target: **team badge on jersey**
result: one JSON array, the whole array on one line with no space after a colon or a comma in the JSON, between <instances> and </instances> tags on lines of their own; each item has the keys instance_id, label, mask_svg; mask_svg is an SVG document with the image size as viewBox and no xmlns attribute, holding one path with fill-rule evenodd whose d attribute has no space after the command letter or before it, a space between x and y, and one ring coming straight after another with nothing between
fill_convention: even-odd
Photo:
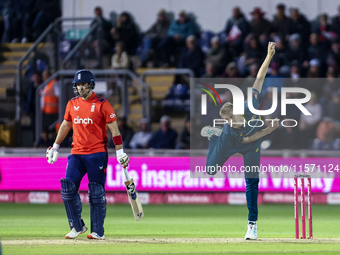
<instances>
[{"instance_id":1,"label":"team badge on jersey","mask_svg":"<svg viewBox=\"0 0 340 255\"><path fill-rule=\"evenodd\" d=\"M95 108L95 103L93 103L91 107L91 112L94 112Z\"/></svg>"},{"instance_id":2,"label":"team badge on jersey","mask_svg":"<svg viewBox=\"0 0 340 255\"><path fill-rule=\"evenodd\" d=\"M78 107L74 106L74 111L79 111L79 107L81 106L76 106Z\"/></svg>"},{"instance_id":3,"label":"team badge on jersey","mask_svg":"<svg viewBox=\"0 0 340 255\"><path fill-rule=\"evenodd\" d=\"M258 93L253 91L253 96L254 94L255 99L258 99Z\"/></svg>"}]
</instances>

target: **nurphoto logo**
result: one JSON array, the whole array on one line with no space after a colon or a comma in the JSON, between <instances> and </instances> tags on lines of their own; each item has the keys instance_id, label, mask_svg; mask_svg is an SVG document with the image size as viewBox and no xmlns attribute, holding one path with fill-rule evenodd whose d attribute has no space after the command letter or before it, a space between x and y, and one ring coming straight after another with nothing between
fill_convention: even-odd
<instances>
[{"instance_id":1,"label":"nurphoto logo","mask_svg":"<svg viewBox=\"0 0 340 255\"><path fill-rule=\"evenodd\" d=\"M288 104L292 104L296 106L304 115L313 115L302 105L308 102L311 98L311 92L304 88L290 87L287 88L281 88L281 115L286 116L286 109ZM216 84L212 87L206 84L199 83L209 88L217 97L222 107L222 102L218 94L214 88L221 89L226 89L230 90L233 100L233 115L244 115L244 103L245 99L242 90L236 86L231 84ZM249 87L247 90L248 99L247 102L250 112L254 114L254 115L265 116L271 115L277 109L278 103L278 92L276 87L272 87L272 100L273 100L271 108L267 110L259 110L254 108L253 103L253 93L256 100L258 96L257 92L253 92L253 88ZM207 115L207 99L207 93L213 99L216 107L217 105L216 100L212 94L206 89L199 88L206 93L201 95L201 115ZM281 125L285 127L294 127L298 124L297 120L291 119L286 119L281 121ZM248 121L248 125L252 127L260 127L264 125L264 121L260 119L252 119ZM297 98L291 99L286 97L288 93L299 93L305 96L302 98ZM229 122L224 119L214 119L213 127L217 124L224 124ZM289 121L294 123L294 125L285 125L284 123ZM266 121L271 121L273 126L274 119L266 119ZM256 120L256 124L260 123L260 125L253 126L252 124ZM229 125L233 125L232 121L230 121ZM246 125L245 121L241 124ZM233 123L235 124L239 124L241 123Z\"/></svg>"}]
</instances>

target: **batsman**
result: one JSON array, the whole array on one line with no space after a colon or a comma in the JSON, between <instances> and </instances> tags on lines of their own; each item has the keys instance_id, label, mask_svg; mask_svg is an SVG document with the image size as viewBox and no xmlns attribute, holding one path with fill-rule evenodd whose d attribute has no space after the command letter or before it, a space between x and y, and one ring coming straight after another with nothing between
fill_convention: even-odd
<instances>
[{"instance_id":1,"label":"batsman","mask_svg":"<svg viewBox=\"0 0 340 255\"><path fill-rule=\"evenodd\" d=\"M274 131L278 126L278 119L276 119L265 129L260 129L261 124L256 122L261 122L260 116L255 115L249 111L247 99L244 104L245 110L243 115L233 115L233 104L228 102L223 105L220 110L220 116L227 121L223 128L205 126L201 131L201 135L210 139L207 158L207 168L218 165L222 167L229 157L237 153L243 154L244 162L246 189L246 196L248 211L248 225L247 232L245 236L246 240L257 240L257 232L258 208L257 204L258 196L259 171L255 168L260 166L260 149L262 137ZM258 109L261 98L260 97L263 83L270 63L272 58L275 53L275 43L269 41L267 55L258 73L252 89L252 99L254 108ZM209 170L208 174L213 175L218 172ZM247 124L251 119L251 126Z\"/></svg>"},{"instance_id":2,"label":"batsman","mask_svg":"<svg viewBox=\"0 0 340 255\"><path fill-rule=\"evenodd\" d=\"M66 178L61 178L61 193L69 223L71 231L64 237L68 239L74 239L80 234L84 233L88 230L81 216L82 210L82 205L78 191L82 179L87 172L89 182L88 187L88 191L90 207L91 227L91 232L86 238L102 240L105 239L104 232L104 221L106 214L106 200L105 193L106 171L108 160L108 154L107 150L108 138L106 134L107 126L110 130L116 147L117 161L126 169L130 160L126 153L124 153L121 135L117 125L115 112L109 102L92 91L95 87L95 80L93 74L86 69L77 71L72 82L74 91L77 96L68 101L63 121L60 128L53 146L48 148L46 154L48 163L52 164L57 161L59 153L58 149L73 125L73 140L71 153L68 157L68 162L66 170Z\"/></svg>"}]
</instances>

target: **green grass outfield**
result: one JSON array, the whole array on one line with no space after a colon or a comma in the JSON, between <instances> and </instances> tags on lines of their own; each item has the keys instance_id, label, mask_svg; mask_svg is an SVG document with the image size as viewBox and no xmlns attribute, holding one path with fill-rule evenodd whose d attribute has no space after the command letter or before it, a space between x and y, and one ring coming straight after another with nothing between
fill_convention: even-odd
<instances>
[{"instance_id":1,"label":"green grass outfield","mask_svg":"<svg viewBox=\"0 0 340 255\"><path fill-rule=\"evenodd\" d=\"M106 241L89 240L85 237L88 232L80 236L75 240L65 240L64 236L69 229L63 204L44 205L30 204L0 204L0 233L2 244L2 255L15 254L154 254L213 254L230 253L243 254L247 253L270 254L290 254L294 253L319 254L333 253L340 254L340 206L320 205L313 205L313 214L314 240L295 240L293 205L259 205L258 241L244 241L243 238L246 232L247 218L247 209L245 205L144 205L145 218L138 222L134 221L130 205L108 205L105 223L105 231ZM89 206L84 204L83 217L87 226L90 226L89 217Z\"/></svg>"}]
</instances>

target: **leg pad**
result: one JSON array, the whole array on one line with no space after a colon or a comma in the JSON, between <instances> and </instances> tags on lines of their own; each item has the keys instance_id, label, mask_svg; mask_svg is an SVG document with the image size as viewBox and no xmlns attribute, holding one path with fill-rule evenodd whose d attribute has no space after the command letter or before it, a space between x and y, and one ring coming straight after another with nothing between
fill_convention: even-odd
<instances>
[{"instance_id":1,"label":"leg pad","mask_svg":"<svg viewBox=\"0 0 340 255\"><path fill-rule=\"evenodd\" d=\"M103 187L101 184L94 182L90 182L89 185L89 197L91 216L91 232L96 232L98 235L103 236L104 234L104 220L106 216L106 201L105 192Z\"/></svg>"},{"instance_id":2,"label":"leg pad","mask_svg":"<svg viewBox=\"0 0 340 255\"><path fill-rule=\"evenodd\" d=\"M81 220L82 205L78 192L78 191L74 183L70 180L62 178L60 181L61 183L61 191L62 199L63 199L69 223L71 229L74 228L78 231L81 231L84 225L84 223L82 219Z\"/></svg>"}]
</instances>

